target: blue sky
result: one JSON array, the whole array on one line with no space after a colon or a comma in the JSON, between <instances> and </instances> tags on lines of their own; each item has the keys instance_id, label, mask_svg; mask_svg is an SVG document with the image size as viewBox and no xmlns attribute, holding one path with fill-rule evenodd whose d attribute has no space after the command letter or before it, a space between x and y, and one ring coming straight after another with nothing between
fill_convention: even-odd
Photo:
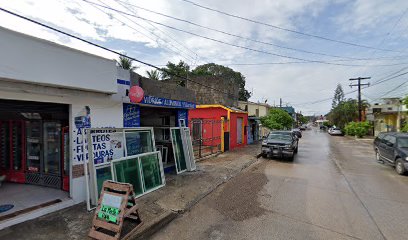
<instances>
[{"instance_id":1,"label":"blue sky","mask_svg":"<svg viewBox=\"0 0 408 240\"><path fill-rule=\"evenodd\" d=\"M187 31L245 47L291 57L311 60L362 66L342 66L318 63L307 63L264 65L233 65L252 63L277 63L299 61L229 46L177 31L149 22L90 4L81 0L22 0L18 1L1 1L0 6L59 28L118 51L125 51L128 55L156 65L183 60L192 66L212 62L225 65L243 73L247 80L247 89L254 92L251 101L266 101L277 104L282 96L284 104L293 105L297 110L307 114L324 114L330 110L331 101L320 101L332 97L336 84L341 83L346 93L350 91L348 78L371 76L370 82L375 83L385 77L400 70L408 69L407 39L408 35L408 1L400 0L389 1L385 0L259 0L255 1L239 0L192 0L199 4L254 20L298 31L329 38L394 51L381 51L332 42L279 30L205 10L181 0L88 0L95 3ZM115 55L15 18L0 11L0 25L5 27L109 58L118 58ZM408 93L408 84L400 85L407 81L405 75L363 90L364 97L373 102L378 102L381 96L398 97ZM226 32L264 42L307 51L339 56L331 57L289 50L228 36L147 12L129 4L135 5ZM143 75L148 68L139 64L140 68L136 71ZM353 60L349 58L369 58L370 60ZM346 97L357 97L354 92ZM391 64L395 66L378 66Z\"/></svg>"}]
</instances>

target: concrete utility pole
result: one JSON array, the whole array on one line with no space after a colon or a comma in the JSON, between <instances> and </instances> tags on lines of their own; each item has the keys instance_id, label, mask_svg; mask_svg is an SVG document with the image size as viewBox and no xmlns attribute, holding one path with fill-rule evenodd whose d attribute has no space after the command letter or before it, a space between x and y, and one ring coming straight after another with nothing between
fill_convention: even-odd
<instances>
[{"instance_id":1,"label":"concrete utility pole","mask_svg":"<svg viewBox=\"0 0 408 240\"><path fill-rule=\"evenodd\" d=\"M352 78L348 80L353 81L357 81L357 84L350 84L350 87L357 86L358 86L358 104L359 122L363 121L362 120L362 112L361 95L361 86L369 86L369 83L361 83L361 80L371 79L371 77L359 77L357 78Z\"/></svg>"}]
</instances>

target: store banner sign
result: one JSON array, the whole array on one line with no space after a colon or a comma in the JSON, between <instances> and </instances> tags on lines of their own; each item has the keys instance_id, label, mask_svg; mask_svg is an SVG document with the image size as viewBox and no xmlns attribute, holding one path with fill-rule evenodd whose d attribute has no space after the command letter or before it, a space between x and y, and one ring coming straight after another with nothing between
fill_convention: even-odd
<instances>
[{"instance_id":1,"label":"store banner sign","mask_svg":"<svg viewBox=\"0 0 408 240\"><path fill-rule=\"evenodd\" d=\"M140 127L140 108L138 105L125 103L123 105L123 125L125 128L130 127Z\"/></svg>"},{"instance_id":2,"label":"store banner sign","mask_svg":"<svg viewBox=\"0 0 408 240\"><path fill-rule=\"evenodd\" d=\"M167 107L179 108L194 109L196 108L196 104L191 102L176 100L169 99L152 96L145 95L143 99L140 103L142 104L158 106Z\"/></svg>"},{"instance_id":3,"label":"store banner sign","mask_svg":"<svg viewBox=\"0 0 408 240\"><path fill-rule=\"evenodd\" d=\"M91 132L92 145L93 155L94 164L98 164L105 163L118 158L124 157L123 135L121 132L117 132L113 129L111 130L100 130ZM82 131L86 135L89 129L83 129L76 130L76 138L74 142L76 143L74 159L76 164L77 164L89 159L88 148L88 142L86 138L82 140ZM83 141L85 141L85 147L83 147Z\"/></svg>"}]
</instances>

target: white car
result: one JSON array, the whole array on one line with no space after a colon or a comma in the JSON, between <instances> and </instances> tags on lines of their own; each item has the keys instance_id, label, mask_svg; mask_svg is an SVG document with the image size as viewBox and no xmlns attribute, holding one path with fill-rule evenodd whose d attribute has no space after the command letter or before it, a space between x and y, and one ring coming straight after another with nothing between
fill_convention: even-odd
<instances>
[{"instance_id":1,"label":"white car","mask_svg":"<svg viewBox=\"0 0 408 240\"><path fill-rule=\"evenodd\" d=\"M336 128L330 128L328 131L329 134L332 135L336 135L340 136L344 135L342 131L340 130L342 129Z\"/></svg>"}]
</instances>

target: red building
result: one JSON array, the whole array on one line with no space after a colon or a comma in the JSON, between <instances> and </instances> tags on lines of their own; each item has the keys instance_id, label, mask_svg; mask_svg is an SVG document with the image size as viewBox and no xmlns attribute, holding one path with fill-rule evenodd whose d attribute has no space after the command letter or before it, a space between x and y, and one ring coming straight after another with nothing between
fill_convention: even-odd
<instances>
[{"instance_id":1,"label":"red building","mask_svg":"<svg viewBox=\"0 0 408 240\"><path fill-rule=\"evenodd\" d=\"M192 130L193 134L201 134L201 139L212 139L206 143L205 140L203 144L219 145L222 152L239 147L243 146L247 144L247 133L246 129L248 125L248 113L238 109L226 107L221 105L197 105L195 109L190 109L188 115L190 122L200 122L204 123L209 121L221 123L219 125L209 124L202 124L198 131ZM190 127L195 128L191 124Z\"/></svg>"}]
</instances>

